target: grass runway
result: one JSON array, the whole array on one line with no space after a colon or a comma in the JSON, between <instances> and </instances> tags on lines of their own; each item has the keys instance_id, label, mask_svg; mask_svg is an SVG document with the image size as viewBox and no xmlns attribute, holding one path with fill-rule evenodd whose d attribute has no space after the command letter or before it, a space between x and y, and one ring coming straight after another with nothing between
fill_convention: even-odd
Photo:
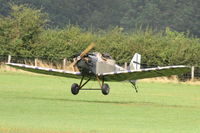
<instances>
[{"instance_id":1,"label":"grass runway","mask_svg":"<svg viewBox=\"0 0 200 133\"><path fill-rule=\"evenodd\" d=\"M106 96L102 95L100 91L81 91L77 96L73 96L70 91L71 84L75 82L79 83L79 80L73 79L39 75L34 75L26 73L2 71L0 73L0 133L200 133L200 86L175 83L151 83L139 82L139 92L137 95L129 83L124 82L120 83L112 82L108 83L111 89L110 95ZM93 81L88 83L87 87L98 87L98 83Z\"/></svg>"}]
</instances>

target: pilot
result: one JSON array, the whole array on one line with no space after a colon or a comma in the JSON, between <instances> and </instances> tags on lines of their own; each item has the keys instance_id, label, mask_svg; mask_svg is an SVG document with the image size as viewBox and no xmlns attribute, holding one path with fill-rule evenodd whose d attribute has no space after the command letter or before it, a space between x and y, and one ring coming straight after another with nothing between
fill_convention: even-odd
<instances>
[{"instance_id":1,"label":"pilot","mask_svg":"<svg viewBox=\"0 0 200 133\"><path fill-rule=\"evenodd\" d=\"M96 53L96 57L98 58L98 61L107 61L107 59L100 53Z\"/></svg>"}]
</instances>

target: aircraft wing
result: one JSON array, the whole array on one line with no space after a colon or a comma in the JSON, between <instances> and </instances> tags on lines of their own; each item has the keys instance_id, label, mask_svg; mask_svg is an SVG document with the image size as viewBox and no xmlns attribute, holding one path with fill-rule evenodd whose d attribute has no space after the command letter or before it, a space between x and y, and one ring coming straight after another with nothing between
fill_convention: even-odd
<instances>
[{"instance_id":1,"label":"aircraft wing","mask_svg":"<svg viewBox=\"0 0 200 133\"><path fill-rule=\"evenodd\" d=\"M81 78L81 73L79 72L75 72L63 70L57 69L47 68L34 66L22 64L12 63L8 63L5 65L8 65L18 69L22 69L23 70L32 72L37 73L45 74L47 75L51 75L65 77L80 78Z\"/></svg>"},{"instance_id":2,"label":"aircraft wing","mask_svg":"<svg viewBox=\"0 0 200 133\"><path fill-rule=\"evenodd\" d=\"M183 66L182 65L178 66L173 66L161 67L151 68L135 70L126 70L122 71L114 72L99 74L99 76L103 76L106 81L120 81L131 80L135 80L147 78L159 77L164 76L177 75L182 74L191 70L191 68L187 66Z\"/></svg>"}]
</instances>

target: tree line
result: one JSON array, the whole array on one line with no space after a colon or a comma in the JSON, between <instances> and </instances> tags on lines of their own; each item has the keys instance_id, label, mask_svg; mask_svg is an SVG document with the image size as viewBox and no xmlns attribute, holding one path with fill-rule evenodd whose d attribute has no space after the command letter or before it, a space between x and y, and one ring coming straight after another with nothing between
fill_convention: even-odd
<instances>
[{"instance_id":1,"label":"tree line","mask_svg":"<svg viewBox=\"0 0 200 133\"><path fill-rule=\"evenodd\" d=\"M200 36L200 22L199 24L200 18L200 0L0 0L0 13L7 16L10 9L8 5L9 2L14 2L18 4L31 4L31 7L41 9L45 12L49 14L49 19L52 21L48 24L52 27L58 27L62 28L69 24L78 25L82 28L97 30L100 29L106 30L118 26L123 28L127 31L131 31L141 27L144 29L150 27L159 31L165 30L166 27L170 27L170 28L179 32L190 32L191 35Z\"/></svg>"},{"instance_id":2,"label":"tree line","mask_svg":"<svg viewBox=\"0 0 200 133\"><path fill-rule=\"evenodd\" d=\"M44 58L49 61L58 60L65 58L69 58L73 55L79 53L92 42L96 42L96 46L93 51L98 51L104 53L108 53L120 64L130 61L135 52L142 54L142 63L151 66L178 65L182 64L187 65L193 65L200 66L200 39L189 35L189 33L175 31L168 27L161 31L153 30L153 28L148 28L144 29L140 27L131 32L126 32L122 27L117 27L107 30L100 29L95 31L81 28L81 26L73 25L68 25L62 28L48 28L49 20L48 14L39 9L33 8L27 5L20 5L10 4L10 12L6 15L2 15L0 18L0 55L10 55L18 57L35 58Z\"/></svg>"}]
</instances>

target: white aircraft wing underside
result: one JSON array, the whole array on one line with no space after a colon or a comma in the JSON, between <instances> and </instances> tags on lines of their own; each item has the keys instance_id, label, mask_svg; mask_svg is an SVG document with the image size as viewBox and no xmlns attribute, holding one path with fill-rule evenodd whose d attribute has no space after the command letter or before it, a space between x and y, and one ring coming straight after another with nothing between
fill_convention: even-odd
<instances>
[{"instance_id":1,"label":"white aircraft wing underside","mask_svg":"<svg viewBox=\"0 0 200 133\"><path fill-rule=\"evenodd\" d=\"M50 75L65 77L80 78L81 78L81 73L79 72L75 72L63 70L50 68L47 68L34 66L22 64L12 63L7 63L6 65L12 66L12 67L20 69L27 71L30 71L31 72L43 74Z\"/></svg>"},{"instance_id":2,"label":"white aircraft wing underside","mask_svg":"<svg viewBox=\"0 0 200 133\"><path fill-rule=\"evenodd\" d=\"M100 74L97 76L102 76L107 81L119 81L132 80L136 80L140 79L149 78L165 76L177 75L182 74L191 70L191 68L187 66L180 65L178 66L171 66L161 67L151 68L135 70L128 70L113 72L106 73Z\"/></svg>"}]
</instances>

